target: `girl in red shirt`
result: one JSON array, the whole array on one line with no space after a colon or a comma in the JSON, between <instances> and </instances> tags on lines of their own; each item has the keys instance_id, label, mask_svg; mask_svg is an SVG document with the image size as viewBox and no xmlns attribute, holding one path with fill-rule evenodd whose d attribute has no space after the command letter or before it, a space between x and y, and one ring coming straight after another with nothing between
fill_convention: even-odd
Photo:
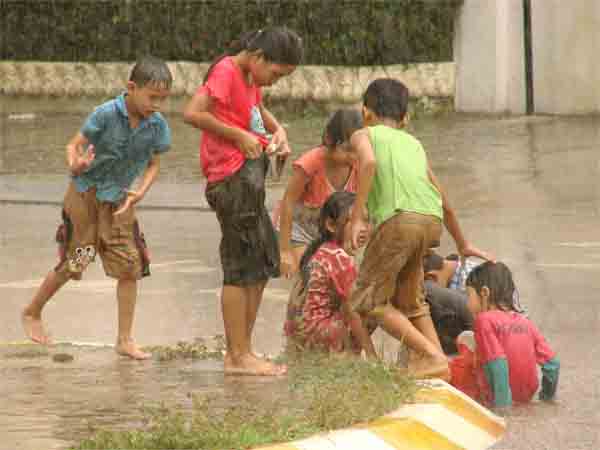
<instances>
[{"instance_id":1,"label":"girl in red shirt","mask_svg":"<svg viewBox=\"0 0 600 450\"><path fill-rule=\"evenodd\" d=\"M227 346L224 368L226 374L278 375L286 373L286 367L277 365L258 357L251 349L252 332L267 279L279 276L279 252L276 235L265 206L265 178L269 165L268 153L276 152L280 155L290 154L285 130L262 103L261 87L271 85L294 71L302 56L302 41L294 32L285 28L274 27L246 34L236 43L229 53L219 58L209 69L204 81L186 107L183 114L185 122L203 131L200 152L202 169L207 179L206 196L220 223L222 234L220 253L224 277L222 293L222 306Z\"/></svg>"},{"instance_id":2,"label":"girl in red shirt","mask_svg":"<svg viewBox=\"0 0 600 450\"><path fill-rule=\"evenodd\" d=\"M466 282L469 299L469 308L475 317L474 328L476 348L476 364L483 373L484 384L481 395L483 402L498 407L510 406L514 402L529 402L539 387L537 365L541 366L542 378L540 396L540 400L550 400L554 397L558 383L560 364L558 359L535 325L523 315L518 304L518 298L510 269L501 262L487 262L471 270Z\"/></svg>"}]
</instances>

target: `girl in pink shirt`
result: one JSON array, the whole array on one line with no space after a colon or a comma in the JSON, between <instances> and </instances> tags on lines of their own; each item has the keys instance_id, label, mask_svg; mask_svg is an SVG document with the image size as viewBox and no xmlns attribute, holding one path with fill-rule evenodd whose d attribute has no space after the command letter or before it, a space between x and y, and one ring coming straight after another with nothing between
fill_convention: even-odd
<instances>
[{"instance_id":1,"label":"girl in pink shirt","mask_svg":"<svg viewBox=\"0 0 600 450\"><path fill-rule=\"evenodd\" d=\"M222 230L220 253L224 277L222 293L222 306L227 346L224 368L226 374L279 375L285 373L287 367L277 365L258 357L251 349L252 332L267 280L271 277L279 276L279 253L276 236L265 206L265 178L269 165L268 153L290 154L285 130L262 103L261 87L271 85L294 71L303 56L301 39L290 29L274 27L245 34L229 53L218 59L209 69L204 81L186 107L183 115L186 122L203 131L200 152L202 169L207 179L206 196L209 204L216 213Z\"/></svg>"},{"instance_id":2,"label":"girl in pink shirt","mask_svg":"<svg viewBox=\"0 0 600 450\"><path fill-rule=\"evenodd\" d=\"M475 317L474 327L476 364L484 376L476 377L484 380L480 395L483 402L498 407L510 406L514 402L529 402L539 387L537 366L540 365L542 374L540 400L552 400L557 388L560 365L559 360L535 325L521 313L511 272L506 265L500 262L487 262L471 270L466 282L469 299L469 308Z\"/></svg>"},{"instance_id":3,"label":"girl in pink shirt","mask_svg":"<svg viewBox=\"0 0 600 450\"><path fill-rule=\"evenodd\" d=\"M281 273L289 278L297 271L300 259L309 244L319 236L319 216L321 208L330 195L337 191L357 192L357 160L347 144L353 132L362 128L362 115L357 109L342 109L335 112L325 128L322 145L305 153L293 163L293 172L282 201L274 214L274 223L280 234Z\"/></svg>"}]
</instances>

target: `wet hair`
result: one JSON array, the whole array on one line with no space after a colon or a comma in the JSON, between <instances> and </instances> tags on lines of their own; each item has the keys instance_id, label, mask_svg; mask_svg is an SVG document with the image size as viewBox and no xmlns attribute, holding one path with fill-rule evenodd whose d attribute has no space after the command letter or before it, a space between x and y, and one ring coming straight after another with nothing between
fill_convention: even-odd
<instances>
[{"instance_id":1,"label":"wet hair","mask_svg":"<svg viewBox=\"0 0 600 450\"><path fill-rule=\"evenodd\" d=\"M468 276L466 282L466 287L472 287L479 295L484 286L488 287L490 294L490 303L497 306L503 310L511 310L516 312L523 313L524 311L519 302L519 296L510 270L504 263L488 261L475 267Z\"/></svg>"},{"instance_id":2,"label":"wet hair","mask_svg":"<svg viewBox=\"0 0 600 450\"><path fill-rule=\"evenodd\" d=\"M267 28L245 33L237 40L231 42L225 53L216 58L208 69L204 78L205 83L214 67L225 57L235 55L243 51L252 52L260 51L265 60L271 63L296 66L300 64L303 56L303 46L301 38L292 30L285 27L269 27Z\"/></svg>"},{"instance_id":3,"label":"wet hair","mask_svg":"<svg viewBox=\"0 0 600 450\"><path fill-rule=\"evenodd\" d=\"M441 270L444 264L444 260L441 256L436 253L428 253L423 259L423 269L425 274L429 272L434 271Z\"/></svg>"},{"instance_id":4,"label":"wet hair","mask_svg":"<svg viewBox=\"0 0 600 450\"><path fill-rule=\"evenodd\" d=\"M380 78L371 82L367 88L363 96L363 105L374 113L380 118L387 118L400 121L403 120L407 112L409 96L408 88L401 82L395 79L389 78Z\"/></svg>"},{"instance_id":5,"label":"wet hair","mask_svg":"<svg viewBox=\"0 0 600 450\"><path fill-rule=\"evenodd\" d=\"M346 109L339 109L331 116L325 128L322 139L323 145L329 148L332 148L341 144L348 140L355 131L363 127L362 113L355 109L348 108Z\"/></svg>"},{"instance_id":6,"label":"wet hair","mask_svg":"<svg viewBox=\"0 0 600 450\"><path fill-rule=\"evenodd\" d=\"M306 287L310 275L309 266L309 261L317 250L325 243L331 240L334 236L327 228L327 219L337 222L350 212L349 211L355 200L356 194L344 191L339 191L332 194L325 202L321 210L319 220L319 236L308 246L303 255L300 262L300 270L304 287Z\"/></svg>"},{"instance_id":7,"label":"wet hair","mask_svg":"<svg viewBox=\"0 0 600 450\"><path fill-rule=\"evenodd\" d=\"M149 84L168 89L171 88L173 80L171 72L166 63L161 59L151 56L147 56L137 61L131 71L129 81L135 82L138 87L143 87Z\"/></svg>"}]
</instances>

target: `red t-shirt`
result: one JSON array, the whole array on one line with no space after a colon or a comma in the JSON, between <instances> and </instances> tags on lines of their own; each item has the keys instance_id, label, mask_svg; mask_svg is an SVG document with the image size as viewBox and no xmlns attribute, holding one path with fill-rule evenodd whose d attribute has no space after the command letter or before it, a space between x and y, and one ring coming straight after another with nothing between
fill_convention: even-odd
<instances>
[{"instance_id":1,"label":"red t-shirt","mask_svg":"<svg viewBox=\"0 0 600 450\"><path fill-rule=\"evenodd\" d=\"M552 359L555 355L544 338L532 322L522 315L515 312L493 310L478 314L475 320L474 329L478 361L481 367L487 363L498 358L506 358L509 369L509 384L511 389L513 402L529 402L539 386L537 364L542 365ZM488 399L492 397L488 393Z\"/></svg>"},{"instance_id":2,"label":"red t-shirt","mask_svg":"<svg viewBox=\"0 0 600 450\"><path fill-rule=\"evenodd\" d=\"M210 96L214 102L213 115L225 124L249 131L256 135L264 146L268 145L267 133L258 107L262 102L261 88L255 85L248 85L242 71L233 61L232 57L225 57L214 66L207 81L198 88L198 93ZM236 173L242 166L246 158L233 142L208 131L203 131L200 149L201 169L209 182L217 182Z\"/></svg>"}]
</instances>

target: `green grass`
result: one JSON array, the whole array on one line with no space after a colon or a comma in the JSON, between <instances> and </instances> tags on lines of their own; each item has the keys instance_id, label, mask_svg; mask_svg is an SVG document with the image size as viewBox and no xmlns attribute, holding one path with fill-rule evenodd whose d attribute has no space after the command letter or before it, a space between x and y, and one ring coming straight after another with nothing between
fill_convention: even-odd
<instances>
[{"instance_id":1,"label":"green grass","mask_svg":"<svg viewBox=\"0 0 600 450\"><path fill-rule=\"evenodd\" d=\"M332 429L336 429L371 420L397 408L411 398L416 388L412 380L399 376L393 367L380 363L372 363L353 358L332 358L314 354L290 363L289 383L290 392L281 399L273 401L266 400L259 405L242 402L224 408L216 406L218 399L193 395L193 408L187 410L163 405L145 409L144 426L140 429L125 431L98 431L90 438L82 442L76 449L209 449L213 450L230 449L247 449L266 444L294 440Z\"/></svg>"}]
</instances>

